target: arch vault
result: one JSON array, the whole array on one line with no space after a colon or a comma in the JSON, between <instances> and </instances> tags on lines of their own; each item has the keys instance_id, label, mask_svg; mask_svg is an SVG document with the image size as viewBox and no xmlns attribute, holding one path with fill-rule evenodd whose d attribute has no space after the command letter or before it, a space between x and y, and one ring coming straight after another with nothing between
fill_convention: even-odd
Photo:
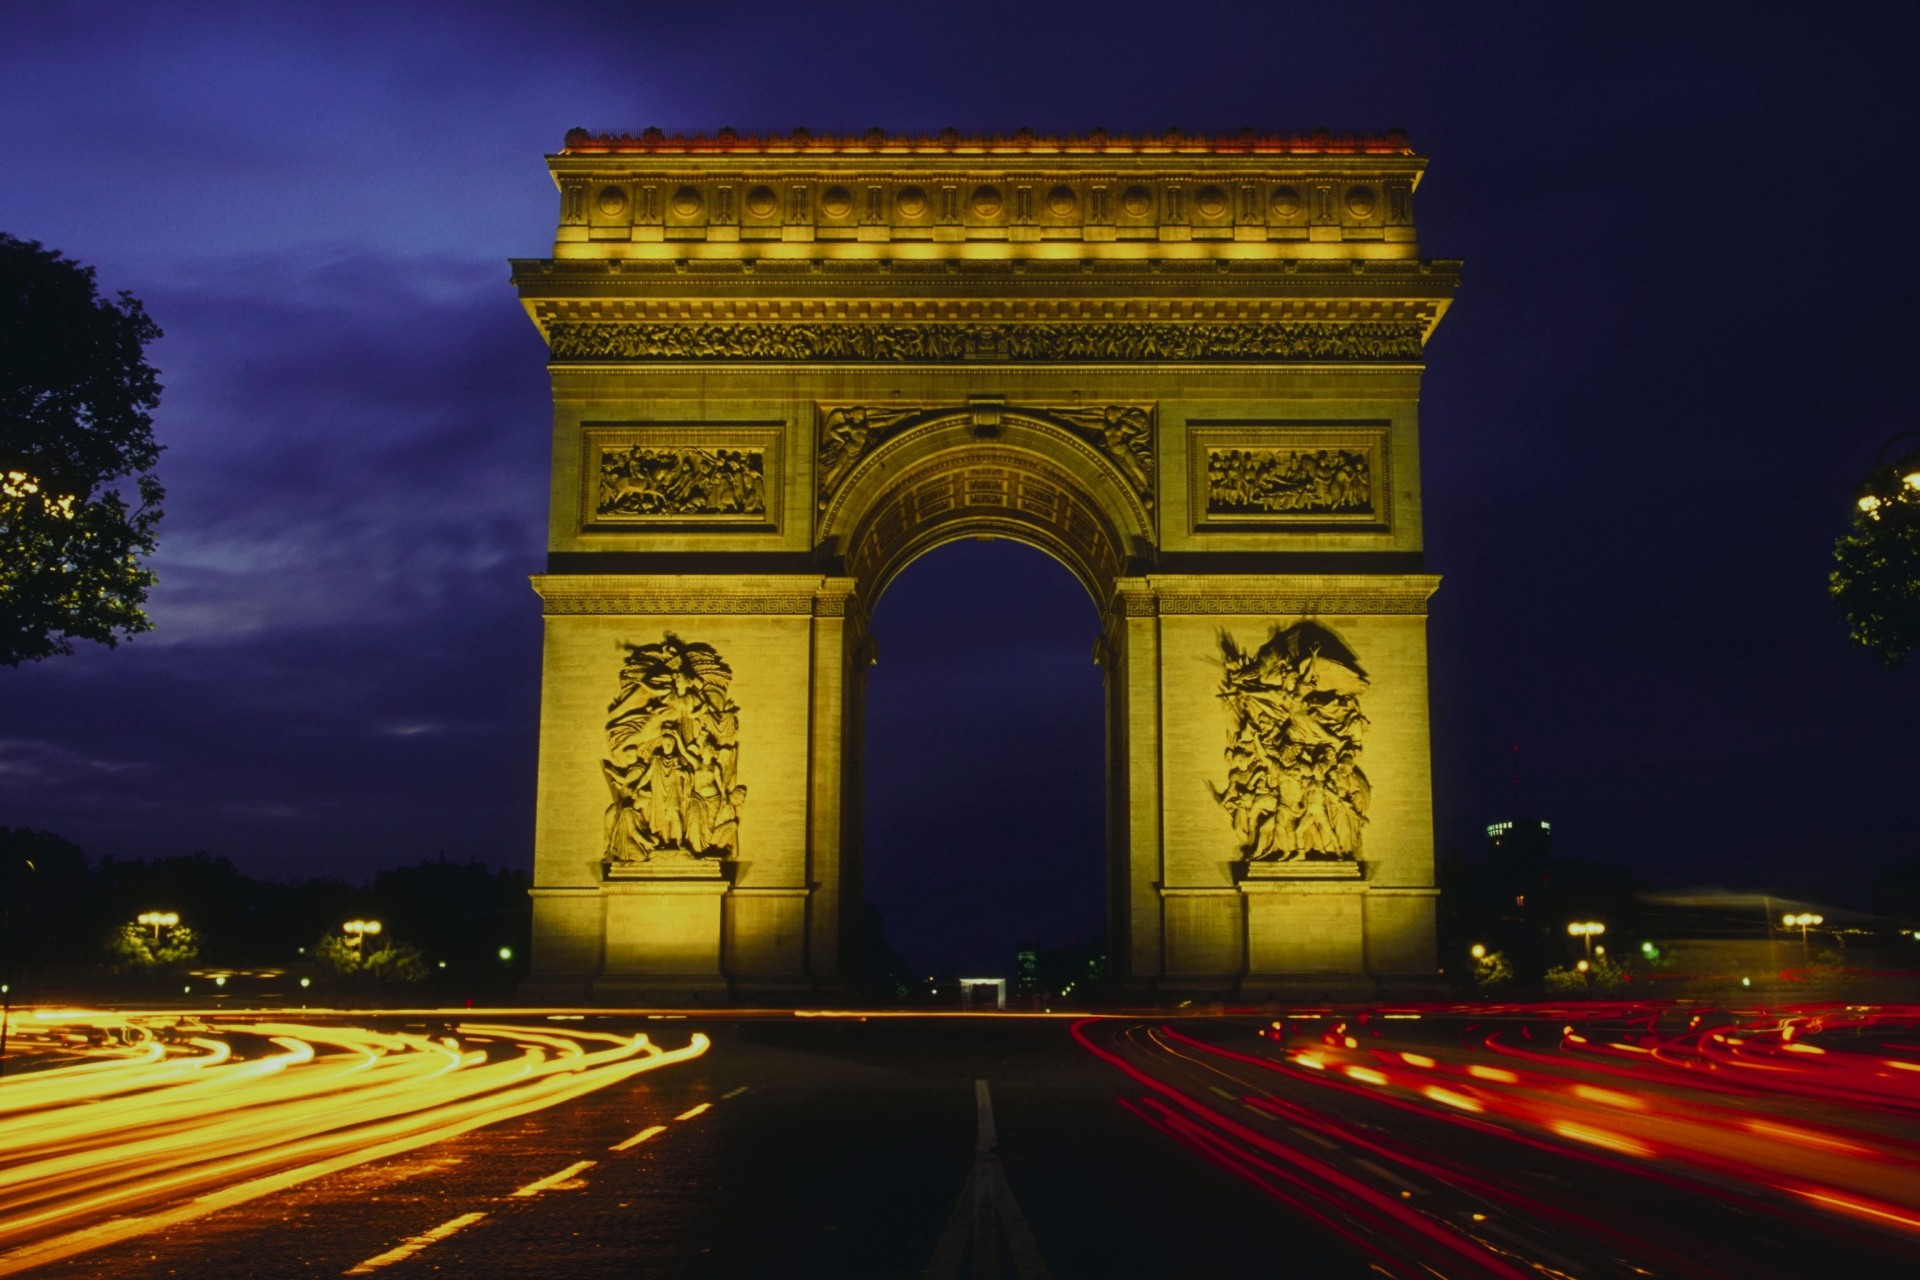
<instances>
[{"instance_id":1,"label":"arch vault","mask_svg":"<svg viewBox=\"0 0 1920 1280\"><path fill-rule=\"evenodd\" d=\"M554 256L513 262L519 295L548 342L555 409L548 565L534 581L546 612L531 982L555 994L801 994L845 984L860 917L860 735L868 608L902 567L943 541L985 533L1030 543L1065 564L1101 606L1108 709L1109 952L1112 971L1141 991L1364 993L1433 977L1434 905L1425 646L1425 603L1439 581L1423 572L1416 410L1425 343L1453 295L1458 263L1420 258L1410 202L1425 163L1400 138L898 138L593 136L577 130L549 163L561 196Z\"/></svg>"}]
</instances>

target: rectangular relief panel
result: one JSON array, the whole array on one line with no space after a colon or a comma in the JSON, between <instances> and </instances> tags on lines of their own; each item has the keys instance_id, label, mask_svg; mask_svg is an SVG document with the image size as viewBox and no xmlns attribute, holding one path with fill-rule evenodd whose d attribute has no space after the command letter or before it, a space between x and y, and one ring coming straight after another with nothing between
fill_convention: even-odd
<instances>
[{"instance_id":1,"label":"rectangular relief panel","mask_svg":"<svg viewBox=\"0 0 1920 1280\"><path fill-rule=\"evenodd\" d=\"M1299 530L1386 531L1391 523L1387 422L1194 422L1190 422L1189 508L1193 530L1294 531Z\"/></svg>"},{"instance_id":2,"label":"rectangular relief panel","mask_svg":"<svg viewBox=\"0 0 1920 1280\"><path fill-rule=\"evenodd\" d=\"M584 424L581 475L580 529L589 533L711 530L778 531L780 524L784 476L781 449L785 431L781 423L596 422Z\"/></svg>"}]
</instances>

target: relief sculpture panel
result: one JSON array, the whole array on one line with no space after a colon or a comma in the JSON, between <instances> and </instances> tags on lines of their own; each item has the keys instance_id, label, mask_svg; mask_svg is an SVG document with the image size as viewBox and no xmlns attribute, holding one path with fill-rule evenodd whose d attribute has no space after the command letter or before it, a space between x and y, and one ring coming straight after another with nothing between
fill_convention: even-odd
<instances>
[{"instance_id":1,"label":"relief sculpture panel","mask_svg":"<svg viewBox=\"0 0 1920 1280\"><path fill-rule=\"evenodd\" d=\"M624 527L689 525L764 528L777 524L781 482L779 429L724 428L671 424L591 426L586 430L582 464L581 521L583 529L609 531Z\"/></svg>"},{"instance_id":2,"label":"relief sculpture panel","mask_svg":"<svg viewBox=\"0 0 1920 1280\"><path fill-rule=\"evenodd\" d=\"M1227 811L1238 838L1238 856L1249 861L1353 861L1357 856L1371 798L1370 785L1359 764L1366 718L1359 706L1369 682L1350 652L1330 631L1310 621L1275 629L1259 649L1248 654L1224 630L1219 637L1224 674L1218 694L1229 716L1226 785L1213 788L1215 799Z\"/></svg>"},{"instance_id":3,"label":"relief sculpture panel","mask_svg":"<svg viewBox=\"0 0 1920 1280\"><path fill-rule=\"evenodd\" d=\"M595 514L597 518L658 515L766 515L765 454L758 450L711 449L694 447L654 449L636 445L600 452L600 486Z\"/></svg>"},{"instance_id":4,"label":"relief sculpture panel","mask_svg":"<svg viewBox=\"0 0 1920 1280\"><path fill-rule=\"evenodd\" d=\"M607 710L607 755L601 767L611 797L605 813L605 859L609 864L733 857L738 853L738 826L747 791L736 779L740 711L729 694L733 671L710 644L685 641L671 632L657 645L627 645L617 695Z\"/></svg>"},{"instance_id":5,"label":"relief sculpture panel","mask_svg":"<svg viewBox=\"0 0 1920 1280\"><path fill-rule=\"evenodd\" d=\"M1190 507L1195 527L1277 528L1307 526L1352 526L1384 530L1388 525L1387 430L1383 425L1346 424L1330 427L1320 424L1191 424Z\"/></svg>"}]
</instances>

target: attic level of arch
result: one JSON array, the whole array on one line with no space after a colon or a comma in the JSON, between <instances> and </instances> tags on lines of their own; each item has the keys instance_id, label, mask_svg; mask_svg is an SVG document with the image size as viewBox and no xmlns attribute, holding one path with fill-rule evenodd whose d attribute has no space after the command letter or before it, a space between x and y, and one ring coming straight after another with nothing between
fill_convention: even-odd
<instances>
[{"instance_id":1,"label":"attic level of arch","mask_svg":"<svg viewBox=\"0 0 1920 1280\"><path fill-rule=\"evenodd\" d=\"M890 245L1021 244L1242 246L1241 253L1292 249L1310 256L1340 246L1387 256L1417 254L1412 198L1423 162L1415 158L1315 157L1312 167L1279 167L1268 158L1242 169L1217 158L1186 173L1160 155L1136 172L1115 165L1096 173L1068 170L811 169L786 171L742 164L743 157L699 167L618 166L599 156L552 158L561 201L556 256L605 254L616 245Z\"/></svg>"}]
</instances>

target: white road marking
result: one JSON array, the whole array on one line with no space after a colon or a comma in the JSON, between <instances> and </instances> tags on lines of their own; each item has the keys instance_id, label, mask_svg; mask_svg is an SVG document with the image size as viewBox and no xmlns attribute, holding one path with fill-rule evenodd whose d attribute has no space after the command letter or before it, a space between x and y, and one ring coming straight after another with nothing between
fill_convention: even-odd
<instances>
[{"instance_id":1,"label":"white road marking","mask_svg":"<svg viewBox=\"0 0 1920 1280\"><path fill-rule=\"evenodd\" d=\"M1049 1274L1025 1219L1016 1204L997 1152L997 1137L987 1080L979 1079L974 1082L978 1122L975 1163L936 1247L934 1258L924 1274L927 1280L957 1280L961 1264L971 1246L975 1274L984 1274L995 1257L996 1233L1004 1239L1018 1280L1049 1280Z\"/></svg>"},{"instance_id":2,"label":"white road marking","mask_svg":"<svg viewBox=\"0 0 1920 1280\"><path fill-rule=\"evenodd\" d=\"M598 1162L591 1160L582 1160L558 1172L521 1187L511 1193L512 1197L530 1197L571 1179L588 1168L592 1167Z\"/></svg>"},{"instance_id":3,"label":"white road marking","mask_svg":"<svg viewBox=\"0 0 1920 1280\"><path fill-rule=\"evenodd\" d=\"M446 1238L486 1217L485 1212L475 1212L459 1216L416 1236L411 1237L395 1248L365 1260L342 1274L349 1276L369 1274L379 1269L410 1257L438 1241Z\"/></svg>"},{"instance_id":4,"label":"white road marking","mask_svg":"<svg viewBox=\"0 0 1920 1280\"><path fill-rule=\"evenodd\" d=\"M622 1151L638 1145L666 1130L666 1125L652 1125L627 1138L611 1147L611 1151Z\"/></svg>"},{"instance_id":5,"label":"white road marking","mask_svg":"<svg viewBox=\"0 0 1920 1280\"><path fill-rule=\"evenodd\" d=\"M749 1090L750 1086L740 1086L721 1096L720 1100L729 1100L742 1094Z\"/></svg>"},{"instance_id":6,"label":"white road marking","mask_svg":"<svg viewBox=\"0 0 1920 1280\"><path fill-rule=\"evenodd\" d=\"M675 1121L683 1121L695 1118L710 1109L711 1103L703 1102L675 1117Z\"/></svg>"}]
</instances>

